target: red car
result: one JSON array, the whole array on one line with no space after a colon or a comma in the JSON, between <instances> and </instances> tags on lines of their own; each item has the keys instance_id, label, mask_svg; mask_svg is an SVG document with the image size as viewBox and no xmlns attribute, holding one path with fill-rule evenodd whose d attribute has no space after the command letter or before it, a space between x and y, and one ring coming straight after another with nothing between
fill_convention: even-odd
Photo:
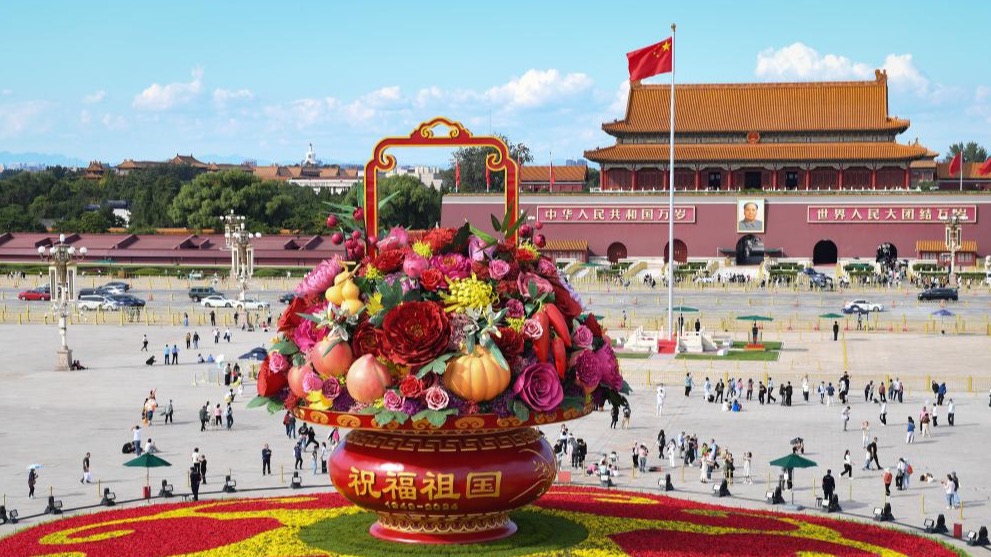
<instances>
[{"instance_id":1,"label":"red car","mask_svg":"<svg viewBox=\"0 0 991 557\"><path fill-rule=\"evenodd\" d=\"M45 286L25 291L18 294L18 300L35 301L51 301L51 296L50 287Z\"/></svg>"}]
</instances>

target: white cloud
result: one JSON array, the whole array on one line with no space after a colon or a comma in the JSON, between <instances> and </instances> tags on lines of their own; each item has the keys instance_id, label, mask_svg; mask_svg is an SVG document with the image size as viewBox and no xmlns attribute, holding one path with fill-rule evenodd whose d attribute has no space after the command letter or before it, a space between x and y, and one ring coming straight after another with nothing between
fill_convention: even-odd
<instances>
[{"instance_id":1,"label":"white cloud","mask_svg":"<svg viewBox=\"0 0 991 557\"><path fill-rule=\"evenodd\" d=\"M117 131L128 129L129 125L127 119L119 115L113 115L108 113L101 118L101 122L107 129Z\"/></svg>"},{"instance_id":2,"label":"white cloud","mask_svg":"<svg viewBox=\"0 0 991 557\"><path fill-rule=\"evenodd\" d=\"M342 107L342 116L353 124L360 124L371 120L379 116L382 111L390 111L401 107L406 104L402 96L400 86L388 86L373 91L360 97L354 101Z\"/></svg>"},{"instance_id":3,"label":"white cloud","mask_svg":"<svg viewBox=\"0 0 991 557\"><path fill-rule=\"evenodd\" d=\"M585 73L572 73L562 76L558 70L552 69L544 71L532 69L526 72L522 77L512 79L508 83L488 89L483 95L486 100L493 103L504 104L507 109L539 107L550 100L559 100L563 97L582 92L590 88L593 82Z\"/></svg>"},{"instance_id":4,"label":"white cloud","mask_svg":"<svg viewBox=\"0 0 991 557\"><path fill-rule=\"evenodd\" d=\"M96 104L101 102L105 99L106 95L105 90L100 90L88 95L84 96L82 102L85 104Z\"/></svg>"},{"instance_id":5,"label":"white cloud","mask_svg":"<svg viewBox=\"0 0 991 557\"><path fill-rule=\"evenodd\" d=\"M986 100L991 100L991 87L982 85L977 87L974 97L975 102L983 102Z\"/></svg>"},{"instance_id":6,"label":"white cloud","mask_svg":"<svg viewBox=\"0 0 991 557\"><path fill-rule=\"evenodd\" d=\"M193 79L189 82L179 82L162 85L154 83L135 97L132 103L134 108L153 111L163 111L188 102L200 94L202 87L203 69L197 68L192 71Z\"/></svg>"},{"instance_id":7,"label":"white cloud","mask_svg":"<svg viewBox=\"0 0 991 557\"><path fill-rule=\"evenodd\" d=\"M248 89L241 89L237 90L223 89L218 88L213 91L213 100L216 106L221 109L226 108L227 104L232 101L251 100L255 97L252 91Z\"/></svg>"},{"instance_id":8,"label":"white cloud","mask_svg":"<svg viewBox=\"0 0 991 557\"><path fill-rule=\"evenodd\" d=\"M50 116L53 108L51 104L45 101L27 101L14 104L0 105L0 138L12 138L24 135L31 132L40 132L47 131L50 126Z\"/></svg>"},{"instance_id":9,"label":"white cloud","mask_svg":"<svg viewBox=\"0 0 991 557\"><path fill-rule=\"evenodd\" d=\"M3 89L1 90L0 91L0 96L12 96L13 94L13 90L9 89Z\"/></svg>"},{"instance_id":10,"label":"white cloud","mask_svg":"<svg viewBox=\"0 0 991 557\"><path fill-rule=\"evenodd\" d=\"M323 99L306 98L295 100L286 105L276 105L265 107L263 111L270 121L270 128L278 129L287 124L298 129L306 128L325 121L332 110L340 106L340 102L331 96Z\"/></svg>"},{"instance_id":11,"label":"white cloud","mask_svg":"<svg viewBox=\"0 0 991 557\"><path fill-rule=\"evenodd\" d=\"M629 80L623 80L619 85L613 99L612 103L608 106L607 110L609 114L613 115L612 118L619 118L625 116L627 107L630 88L630 84Z\"/></svg>"},{"instance_id":12,"label":"white cloud","mask_svg":"<svg viewBox=\"0 0 991 557\"><path fill-rule=\"evenodd\" d=\"M80 114L80 124L84 126L90 124L92 120L92 116L89 111L84 109Z\"/></svg>"},{"instance_id":13,"label":"white cloud","mask_svg":"<svg viewBox=\"0 0 991 557\"><path fill-rule=\"evenodd\" d=\"M889 81L894 88L903 88L914 92L920 95L926 95L929 88L929 80L922 75L918 68L914 66L911 54L895 55L897 54L888 54L882 67L887 73Z\"/></svg>"}]
</instances>

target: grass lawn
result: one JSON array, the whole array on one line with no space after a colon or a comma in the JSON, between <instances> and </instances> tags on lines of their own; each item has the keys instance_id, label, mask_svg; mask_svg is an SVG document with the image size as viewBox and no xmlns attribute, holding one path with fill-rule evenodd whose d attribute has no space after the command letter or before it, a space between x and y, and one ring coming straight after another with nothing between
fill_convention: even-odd
<instances>
[{"instance_id":1,"label":"grass lawn","mask_svg":"<svg viewBox=\"0 0 991 557\"><path fill-rule=\"evenodd\" d=\"M766 341L762 344L764 344L766 351L772 351L781 350L782 346L782 341ZM735 349L742 349L748 344L744 341L733 341L732 348Z\"/></svg>"},{"instance_id":2,"label":"grass lawn","mask_svg":"<svg viewBox=\"0 0 991 557\"><path fill-rule=\"evenodd\" d=\"M617 359L626 359L643 360L651 358L652 353L648 352L615 352Z\"/></svg>"},{"instance_id":3,"label":"grass lawn","mask_svg":"<svg viewBox=\"0 0 991 557\"><path fill-rule=\"evenodd\" d=\"M692 360L727 361L777 361L779 358L779 351L782 347L782 342L778 341L764 341L765 351L753 350L744 350L747 342L741 341L734 341L731 349L727 355L723 356L718 356L714 353L693 354L683 353L677 355L675 359Z\"/></svg>"}]
</instances>

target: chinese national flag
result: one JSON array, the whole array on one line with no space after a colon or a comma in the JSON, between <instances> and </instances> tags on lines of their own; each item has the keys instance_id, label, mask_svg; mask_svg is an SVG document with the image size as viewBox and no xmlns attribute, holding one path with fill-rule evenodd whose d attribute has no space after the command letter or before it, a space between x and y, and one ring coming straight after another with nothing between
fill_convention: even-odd
<instances>
[{"instance_id":1,"label":"chinese national flag","mask_svg":"<svg viewBox=\"0 0 991 557\"><path fill-rule=\"evenodd\" d=\"M485 171L486 191L488 192L490 190L491 184L491 178L490 171L487 165L486 164Z\"/></svg>"},{"instance_id":2,"label":"chinese national flag","mask_svg":"<svg viewBox=\"0 0 991 557\"><path fill-rule=\"evenodd\" d=\"M555 183L554 170L553 164L551 161L550 165L549 176L549 189L552 193L553 192L554 184Z\"/></svg>"},{"instance_id":3,"label":"chinese national flag","mask_svg":"<svg viewBox=\"0 0 991 557\"><path fill-rule=\"evenodd\" d=\"M981 176L991 174L991 158L990 158L984 163L979 168L978 172Z\"/></svg>"},{"instance_id":4,"label":"chinese national flag","mask_svg":"<svg viewBox=\"0 0 991 557\"><path fill-rule=\"evenodd\" d=\"M460 187L461 178L461 174L459 161L456 161L455 172L455 188L457 192Z\"/></svg>"},{"instance_id":5,"label":"chinese national flag","mask_svg":"<svg viewBox=\"0 0 991 557\"><path fill-rule=\"evenodd\" d=\"M962 153L958 152L951 161L949 167L949 173L951 177L961 171L962 161Z\"/></svg>"},{"instance_id":6,"label":"chinese national flag","mask_svg":"<svg viewBox=\"0 0 991 557\"><path fill-rule=\"evenodd\" d=\"M658 74L671 72L673 68L673 45L672 38L670 37L661 42L627 53L629 68L630 80L635 81L644 79Z\"/></svg>"}]
</instances>

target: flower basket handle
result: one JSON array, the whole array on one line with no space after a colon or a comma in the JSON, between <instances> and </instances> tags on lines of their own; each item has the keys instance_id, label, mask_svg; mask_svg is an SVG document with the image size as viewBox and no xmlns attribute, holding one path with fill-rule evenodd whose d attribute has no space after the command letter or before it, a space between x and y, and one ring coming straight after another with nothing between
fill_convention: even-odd
<instances>
[{"instance_id":1,"label":"flower basket handle","mask_svg":"<svg viewBox=\"0 0 991 557\"><path fill-rule=\"evenodd\" d=\"M486 167L493 172L505 170L506 178L504 190L505 210L510 216L510 231L519 218L519 164L510 155L508 147L501 138L493 136L473 136L471 132L460 123L440 116L417 126L407 137L387 137L380 140L375 146L372 157L365 166L364 181L364 220L366 237L374 237L378 235L378 176L380 172L386 172L394 169L396 165L396 158L385 151L392 147L492 147L496 151L486 157ZM515 244L518 238L515 231L505 237L507 242ZM435 132L435 128L441 125L447 127L446 134ZM370 255L375 255L375 246L369 244L368 249Z\"/></svg>"}]
</instances>

